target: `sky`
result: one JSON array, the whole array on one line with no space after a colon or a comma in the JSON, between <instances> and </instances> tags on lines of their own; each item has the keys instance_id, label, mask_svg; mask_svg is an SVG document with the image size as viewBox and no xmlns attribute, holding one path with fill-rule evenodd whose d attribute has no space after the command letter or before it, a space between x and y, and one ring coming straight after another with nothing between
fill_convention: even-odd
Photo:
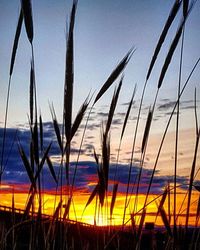
<instances>
[{"instance_id":1,"label":"sky","mask_svg":"<svg viewBox=\"0 0 200 250\"><path fill-rule=\"evenodd\" d=\"M137 49L127 67L122 91L120 97L120 104L127 102L130 98L136 82L138 87L136 98L139 100L149 64L157 41L174 1L136 1L99 1L79 0L75 29L75 58L74 111L76 111L90 91L98 91L116 65L133 45ZM58 118L61 118L62 110L65 60L66 24L70 14L71 1L33 1L34 41L36 73L36 79L38 90L38 100L44 119L48 122L51 118L48 101L54 102ZM29 73L30 67L30 47L25 32L24 27L19 44L12 82L9 122L12 125L27 122L28 104ZM3 121L10 60L13 42L20 6L20 1L11 1L1 0L0 5L0 45L0 68L1 106L0 117ZM200 33L199 28L199 2L198 0L186 24L184 57L183 62L183 82L198 58ZM152 100L155 92L162 64L181 18L181 11L170 31L149 82L145 99L148 105L152 104ZM160 99L166 98L174 100L177 96L176 92L178 75L177 71L178 67L179 55L172 62L160 93ZM198 74L195 74L191 83L192 87L188 88L185 99L189 100L193 99L194 85L198 87ZM112 89L99 104L109 103ZM179 47L176 55L181 52Z\"/></svg>"},{"instance_id":2,"label":"sky","mask_svg":"<svg viewBox=\"0 0 200 250\"><path fill-rule=\"evenodd\" d=\"M123 183L126 183L134 128L142 90L151 58L160 34L167 18L174 1L141 0L111 0L79 0L78 4L75 28L75 53L74 64L75 74L73 108L74 116L90 91L96 93L100 88L117 64L132 47L137 48L124 72L124 80L112 126L111 140L112 150L112 160L110 180L112 180L116 151L119 144L119 137L128 103L132 95L135 84L137 84L137 91L124 139L120 161L120 173L121 191L124 192ZM65 60L66 30L72 1L64 0L56 1L50 0L32 1L34 29L34 38L33 43L35 55L36 77L38 103L44 120L45 142L54 141L51 153L55 166L59 165L59 153L51 122L51 115L48 102L53 102L59 123L62 119ZM6 154L10 156L6 165L5 179L11 183L27 183L28 179L19 157L16 145L11 146L17 127L21 143L28 152L30 134L27 129L27 115L29 111L29 77L31 54L31 49L23 26L18 48L12 81L9 108ZM156 107L147 154L145 160L143 182L145 184L150 175L161 138L163 132L177 97L178 73L180 57L180 45L179 43L160 91ZM178 184L186 184L192 159L195 140L194 103L194 92L195 86L197 91L197 111L200 116L200 101L199 66L191 79L187 88L181 100L179 165L180 164ZM1 0L0 5L0 133L2 142L3 127L10 60L16 26L20 8L20 1L15 0L11 1ZM92 153L93 145L100 152L100 125L106 119L115 83L97 104L94 108L90 119L82 153L76 185L85 188L96 180L96 170ZM200 3L198 0L186 23L181 84L183 85L192 68L200 55L199 43L200 39ZM181 10L170 30L149 80L143 106L136 150L134 164L138 163L140 155L140 144L149 108L153 102L161 69L170 45L182 16ZM163 152L155 180L154 192L159 194L168 180L173 180L173 163L175 118L173 119ZM72 161L76 160L78 147L80 142L81 129L72 144ZM55 184L49 175L48 169L44 169L45 173L49 178L45 188L52 188ZM133 179L138 169L136 165L133 172ZM146 189L144 184L139 191L143 193ZM198 157L197 168L200 167Z\"/></svg>"}]
</instances>

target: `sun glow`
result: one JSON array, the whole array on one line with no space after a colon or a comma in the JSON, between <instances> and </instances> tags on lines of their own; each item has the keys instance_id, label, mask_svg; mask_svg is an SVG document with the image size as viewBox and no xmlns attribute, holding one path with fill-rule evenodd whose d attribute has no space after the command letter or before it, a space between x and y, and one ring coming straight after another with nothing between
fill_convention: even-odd
<instances>
[{"instance_id":1,"label":"sun glow","mask_svg":"<svg viewBox=\"0 0 200 250\"><path fill-rule=\"evenodd\" d=\"M125 193L118 193L113 212L112 219L110 216L110 209L111 197L109 194L103 207L96 205L98 202L95 198L92 203L85 207L90 194L85 192L75 190L73 194L73 199L70 208L69 219L73 221L77 221L88 224L101 226L114 225L112 226L122 225L123 219L125 199ZM1 204L0 202L1 209L9 209L5 207L12 207L12 202L14 199L14 205L18 212L24 213L23 211L27 202L28 196L27 192L18 192L12 193L13 187L8 188L8 184L7 186L2 185L1 188ZM162 197L158 195L150 195L148 201L147 211L145 219L145 222L153 222L159 226L163 226L163 222L161 217L157 216L157 205ZM60 200L60 196L50 192L42 193L42 212L43 214L52 216ZM177 214L179 214L177 221L177 224L181 225L185 225L185 218L187 202L187 196L185 199L186 192L180 188L177 195ZM196 214L199 195L197 191L194 191L192 197L190 212L189 225L194 226L196 222ZM136 224L139 224L143 205L146 195L138 194L137 213L135 209L135 220ZM164 207L168 217L173 225L173 194L170 195L170 200L167 198L165 202ZM131 214L134 212L135 196L133 195L130 200L129 205L126 211L125 220L126 225L131 225ZM66 202L67 204L68 197L63 195L62 210L62 214L64 214L64 209ZM38 197L36 194L35 199L35 212L37 212L38 206ZM170 207L170 213L168 212Z\"/></svg>"}]
</instances>

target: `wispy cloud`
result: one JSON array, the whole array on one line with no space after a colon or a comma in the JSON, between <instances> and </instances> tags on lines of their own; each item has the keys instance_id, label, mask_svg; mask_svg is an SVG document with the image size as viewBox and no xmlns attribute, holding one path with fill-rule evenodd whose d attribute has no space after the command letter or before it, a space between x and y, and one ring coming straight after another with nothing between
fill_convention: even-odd
<instances>
[{"instance_id":1,"label":"wispy cloud","mask_svg":"<svg viewBox=\"0 0 200 250\"><path fill-rule=\"evenodd\" d=\"M170 101L166 102L163 104L158 105L158 110L163 111L164 110L165 111L171 108L173 108L176 102L174 101Z\"/></svg>"},{"instance_id":2,"label":"wispy cloud","mask_svg":"<svg viewBox=\"0 0 200 250\"><path fill-rule=\"evenodd\" d=\"M161 103L159 104L158 105L158 110L161 111L168 111L174 107L176 103L176 101L173 101L169 99L161 99ZM188 109L194 109L194 100L182 100L184 101L180 101L181 110ZM200 101L197 101L197 105L199 102Z\"/></svg>"},{"instance_id":3,"label":"wispy cloud","mask_svg":"<svg viewBox=\"0 0 200 250\"><path fill-rule=\"evenodd\" d=\"M7 131L5 151L5 171L3 177L3 181L8 183L29 185L29 180L27 174L19 155L16 137L16 128L8 128ZM97 183L98 176L97 173L97 164L93 161L82 161L77 164L76 187L80 189L84 189L90 191L94 188L95 183ZM50 153L56 174L59 172L60 158L60 150L57 144L52 124L50 123L44 123L44 138L45 146L48 146L49 141L53 141ZM125 192L128 176L129 164L130 160L127 154L127 163L122 164L118 164L119 192ZM159 170L157 171L152 186L152 193L158 193L162 191L165 185L169 182L173 182L173 176L160 176ZM18 130L17 136L25 151L29 156L29 150L30 134L29 130ZM44 185L45 189L50 190L54 189L56 185L46 164L43 169ZM151 169L144 168L142 172L140 190L139 188L140 193L145 193L152 173ZM131 175L131 184L134 191L136 181L135 181L140 169L138 166L140 161L139 159L134 159L134 163ZM85 143L83 149L81 150L81 154L89 155L93 155L93 146L89 143ZM113 183L116 164L110 164L109 179L111 183ZM177 176L177 185L182 184L186 184L188 180L187 177L181 176ZM71 162L70 169L70 180L72 178L76 164L76 162ZM71 150L72 154L77 155L79 150L74 143ZM3 129L0 127L0 152L2 149L2 141ZM111 155L114 163L115 161L115 156ZM111 192L111 185L109 189ZM89 138L93 140L93 137Z\"/></svg>"}]
</instances>

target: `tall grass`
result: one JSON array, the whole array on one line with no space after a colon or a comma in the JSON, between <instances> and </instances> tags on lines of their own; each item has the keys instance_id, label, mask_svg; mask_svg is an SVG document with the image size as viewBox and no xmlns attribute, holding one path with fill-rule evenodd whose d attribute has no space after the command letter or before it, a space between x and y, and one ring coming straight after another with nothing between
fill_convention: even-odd
<instances>
[{"instance_id":1,"label":"tall grass","mask_svg":"<svg viewBox=\"0 0 200 250\"><path fill-rule=\"evenodd\" d=\"M73 0L66 41L65 74L63 101L63 122L61 126L58 122L53 104L49 104L56 141L60 152L60 165L58 173L55 171L54 164L51 158L51 151L53 140L46 145L44 141L43 121L41 111L38 116L38 105L37 100L35 63L33 42L34 34L33 24L32 5L30 0L21 0L21 8L18 21L11 58L2 145L0 179L0 183L5 169L4 165L6 136L11 79L23 21L31 48L30 78L29 95L29 119L30 135L29 154L24 148L20 138L16 136L18 151L30 182L29 191L26 204L24 204L24 213L18 220L15 211L16 198L13 190L12 199L12 214L10 223L2 228L1 235L1 249L19 249L24 247L20 241L23 233L27 232L27 239L24 240L26 249L124 249L124 241L127 248L142 249L142 242L145 235L143 229L146 219L148 208L153 202L157 204L156 220L160 215L166 232L162 234L165 240L162 244L162 249L182 249L182 228L177 226L177 218L181 212L177 212L177 169L178 165L180 100L189 82L200 61L200 57L195 63L181 89L183 63L184 29L187 19L197 1L175 1L156 45L147 73L140 100L135 127L133 133L132 145L128 167L128 174L125 189L125 196L123 210L122 227L111 230L104 228L101 232L97 225L102 217L109 225L114 224L114 214L120 186L119 166L121 150L127 125L130 120L130 115L136 92L136 85L125 114L119 139L114 172L113 184L110 180L111 166L111 141L112 125L124 80L124 73L127 65L135 52L134 48L130 49L107 78L95 97L88 95L73 120L74 78L74 52L75 48L74 39L74 31L78 0ZM79 160L92 110L99 100L104 97L109 88L116 82L120 78L118 85L114 89L106 119L101 125L101 147L99 156L94 146L94 158L97 168L97 182L89 196L82 213L82 217L88 207L94 205L94 227L88 230L90 237L84 232L89 229L76 221L73 227L70 221L70 212L74 209L75 218L74 192L79 164ZM138 203L146 155L157 101L165 77L178 46L182 35L177 99L170 115L162 136L145 195L144 203L140 209ZM165 40L181 6L183 7L181 21L175 34L161 68L154 100L148 111L142 139L140 143L140 154L139 171L133 183L132 178L132 172L135 165L134 161L135 151L144 99L147 85ZM174 177L173 188L169 182L165 188L164 192L149 201L150 194L162 148L173 116L177 109L176 119ZM198 242L200 233L198 227L200 202L197 200L196 221L196 230L193 234L193 243L189 238L189 225L191 200L193 186L199 191L199 186L194 185L196 165L197 166L200 132L197 113L197 97L195 89L195 106L194 110L196 131L195 145L192 164L188 184L188 190L185 227L186 247L200 247ZM44 206L43 187L45 180L43 169L46 164L56 186L56 195L60 187L59 202L55 195L54 210L51 218L46 219L43 215ZM77 159L72 177L70 179L71 164L71 149L72 141L84 121L85 122L77 155ZM131 221L132 228L129 235L130 239L126 240L125 225ZM171 220L171 193L174 193L173 224ZM135 194L130 188L132 184L136 185ZM168 213L165 209L168 197ZM65 172L65 181L62 177Z\"/></svg>"}]
</instances>

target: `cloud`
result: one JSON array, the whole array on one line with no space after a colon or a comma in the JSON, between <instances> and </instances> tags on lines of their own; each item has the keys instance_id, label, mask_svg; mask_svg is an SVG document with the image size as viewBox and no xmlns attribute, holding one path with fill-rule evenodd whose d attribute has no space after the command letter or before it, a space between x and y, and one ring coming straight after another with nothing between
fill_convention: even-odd
<instances>
[{"instance_id":1,"label":"cloud","mask_svg":"<svg viewBox=\"0 0 200 250\"><path fill-rule=\"evenodd\" d=\"M100 127L100 124L95 123L87 125L87 130L91 130L91 131L96 129Z\"/></svg>"},{"instance_id":2,"label":"cloud","mask_svg":"<svg viewBox=\"0 0 200 250\"><path fill-rule=\"evenodd\" d=\"M120 117L125 117L126 113L124 112L119 112L115 114Z\"/></svg>"},{"instance_id":3,"label":"cloud","mask_svg":"<svg viewBox=\"0 0 200 250\"><path fill-rule=\"evenodd\" d=\"M19 155L16 137L16 128L9 128L7 129L4 160L5 171L3 175L3 181L12 184L17 184L30 185L29 179L22 161ZM75 182L75 188L91 191L98 180L97 169L97 164L93 161L82 161L80 162L71 162L69 175L71 184L75 169L77 168ZM60 159L60 150L57 143L53 127L51 123L44 123L44 143L46 148L50 141L52 141L52 146L50 153L56 175L58 175L60 168L60 161L53 159ZM130 159L127 159L127 163L119 164L117 174L119 182L119 192L125 192L127 185ZM168 182L168 181L173 182L173 176L160 176L157 170L151 188L151 193L160 193ZM45 164L42 172L44 183L44 188L47 190L55 190L56 184L47 165ZM18 130L17 133L20 143L23 147L28 157L29 153L30 133L29 130ZM144 194L146 191L153 171L144 167L141 176L139 192ZM131 176L131 186L134 192L136 190L137 178L140 168L135 164L140 162L134 159L134 163L132 167ZM86 143L81 151L81 154L89 155L93 154L93 148L90 143ZM113 183L115 174L116 164L110 164L109 177L110 182ZM188 178L177 176L177 185L188 183ZM3 129L0 127L0 153L2 150L2 145ZM71 150L72 154L78 155L79 149L72 147ZM65 168L63 165L63 180L65 180ZM110 185L108 190L112 192L112 185Z\"/></svg>"},{"instance_id":4,"label":"cloud","mask_svg":"<svg viewBox=\"0 0 200 250\"><path fill-rule=\"evenodd\" d=\"M127 106L131 103L129 102L125 102L121 104L123 106Z\"/></svg>"},{"instance_id":5,"label":"cloud","mask_svg":"<svg viewBox=\"0 0 200 250\"><path fill-rule=\"evenodd\" d=\"M161 99L161 102L166 102L164 103L158 104L158 110L161 111L169 111L169 109L171 109L175 106L176 102L177 101L172 101L168 99ZM182 100L184 101L180 101L180 105L182 110L189 109L194 109L194 100ZM197 105L199 102L200 101L197 101ZM167 112L170 114L171 114L171 112Z\"/></svg>"},{"instance_id":6,"label":"cloud","mask_svg":"<svg viewBox=\"0 0 200 250\"><path fill-rule=\"evenodd\" d=\"M163 111L163 110L167 110L174 107L174 106L176 102L174 101L171 101L167 102L163 104L158 105L158 110Z\"/></svg>"},{"instance_id":7,"label":"cloud","mask_svg":"<svg viewBox=\"0 0 200 250\"><path fill-rule=\"evenodd\" d=\"M97 115L99 117L103 117L104 118L108 116L108 113L106 112L98 112Z\"/></svg>"},{"instance_id":8,"label":"cloud","mask_svg":"<svg viewBox=\"0 0 200 250\"><path fill-rule=\"evenodd\" d=\"M89 140L91 140L95 139L95 137L90 135L86 135L86 137L85 138Z\"/></svg>"},{"instance_id":9,"label":"cloud","mask_svg":"<svg viewBox=\"0 0 200 250\"><path fill-rule=\"evenodd\" d=\"M183 107L181 108L185 110L188 109L194 109L194 105L192 105Z\"/></svg>"},{"instance_id":10,"label":"cloud","mask_svg":"<svg viewBox=\"0 0 200 250\"><path fill-rule=\"evenodd\" d=\"M121 125L123 123L121 119L117 118L119 119L113 119L112 124L115 125Z\"/></svg>"},{"instance_id":11,"label":"cloud","mask_svg":"<svg viewBox=\"0 0 200 250\"><path fill-rule=\"evenodd\" d=\"M167 98L161 98L160 101L163 102L169 102L171 100Z\"/></svg>"}]
</instances>

